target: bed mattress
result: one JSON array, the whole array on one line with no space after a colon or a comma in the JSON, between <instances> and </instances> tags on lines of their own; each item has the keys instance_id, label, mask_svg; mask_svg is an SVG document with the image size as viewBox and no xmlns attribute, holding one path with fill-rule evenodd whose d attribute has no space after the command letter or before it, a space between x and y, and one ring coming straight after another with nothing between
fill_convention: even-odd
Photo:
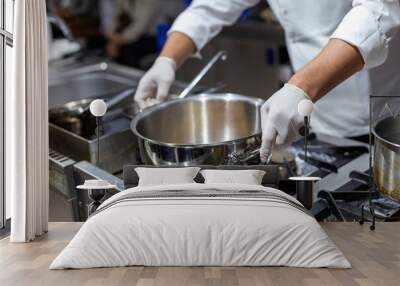
<instances>
[{"instance_id":1,"label":"bed mattress","mask_svg":"<svg viewBox=\"0 0 400 286\"><path fill-rule=\"evenodd\" d=\"M276 189L259 186L224 184L193 184L136 187L122 192L108 199L99 208L88 220L68 245L51 264L50 269L110 267L141 265L148 266L274 266L350 268L350 263L327 235L317 222L297 200Z\"/></svg>"}]
</instances>

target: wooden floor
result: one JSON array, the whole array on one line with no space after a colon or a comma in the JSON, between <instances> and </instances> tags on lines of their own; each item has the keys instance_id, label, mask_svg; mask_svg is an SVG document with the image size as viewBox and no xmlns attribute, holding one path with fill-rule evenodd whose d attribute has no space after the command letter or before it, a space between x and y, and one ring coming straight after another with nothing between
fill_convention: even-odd
<instances>
[{"instance_id":1,"label":"wooden floor","mask_svg":"<svg viewBox=\"0 0 400 286\"><path fill-rule=\"evenodd\" d=\"M353 269L348 270L322 269L307 269L276 267L177 267L172 268L160 267L134 267L101 269L52 271L48 270L49 265L55 257L66 245L80 227L81 223L51 223L49 233L41 239L29 244L10 244L7 238L0 241L0 286L7 286L27 285L31 286L40 285L97 285L138 285L142 286L163 285L171 286L188 285L225 285L229 286L240 285L246 286L277 285L366 285L380 285L385 286L400 285L400 223L378 223L376 232L371 232L367 226L360 226L355 223L326 223L323 227L344 253L353 265Z\"/></svg>"}]
</instances>

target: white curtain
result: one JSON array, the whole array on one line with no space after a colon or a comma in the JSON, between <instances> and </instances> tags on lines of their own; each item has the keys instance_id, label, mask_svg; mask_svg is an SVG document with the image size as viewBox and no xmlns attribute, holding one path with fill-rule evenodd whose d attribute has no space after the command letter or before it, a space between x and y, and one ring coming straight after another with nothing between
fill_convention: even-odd
<instances>
[{"instance_id":1,"label":"white curtain","mask_svg":"<svg viewBox=\"0 0 400 286\"><path fill-rule=\"evenodd\" d=\"M13 53L14 58L13 81L13 93L6 98L6 186L11 191L11 242L27 242L32 240L46 232L48 228L48 196L49 192L48 175L48 96L47 39L46 8L45 0L15 0L14 44Z\"/></svg>"}]
</instances>

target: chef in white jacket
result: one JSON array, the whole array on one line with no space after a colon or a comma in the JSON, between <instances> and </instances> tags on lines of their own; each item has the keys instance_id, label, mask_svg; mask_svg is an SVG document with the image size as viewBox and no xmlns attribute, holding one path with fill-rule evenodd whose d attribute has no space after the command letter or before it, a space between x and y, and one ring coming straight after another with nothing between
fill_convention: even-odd
<instances>
[{"instance_id":1,"label":"chef in white jacket","mask_svg":"<svg viewBox=\"0 0 400 286\"><path fill-rule=\"evenodd\" d=\"M265 160L272 148L286 146L296 139L303 120L298 111L298 104L306 98L316 103L311 123L313 131L344 137L352 137L368 133L368 102L369 90L368 69L381 65L387 57L389 43L400 24L400 9L399 0L268 0L270 5L285 31L287 45L292 64L296 72L286 85L270 97L261 109L262 123L262 135L261 158ZM141 79L135 99L142 108L155 103L164 101L175 78L175 73L188 57L198 52L227 25L235 23L245 9L258 3L260 0L194 0L190 6L178 17L170 31L168 39L163 50L153 66Z\"/></svg>"}]
</instances>

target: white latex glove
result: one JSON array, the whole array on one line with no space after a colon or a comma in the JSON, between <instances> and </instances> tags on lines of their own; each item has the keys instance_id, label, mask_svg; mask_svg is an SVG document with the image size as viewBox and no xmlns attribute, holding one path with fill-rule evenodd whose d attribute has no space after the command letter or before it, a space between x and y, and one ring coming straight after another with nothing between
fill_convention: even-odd
<instances>
[{"instance_id":1,"label":"white latex glove","mask_svg":"<svg viewBox=\"0 0 400 286\"><path fill-rule=\"evenodd\" d=\"M300 102L309 99L308 95L301 89L293 85L287 84L269 98L264 104L261 109L262 137L262 143L260 151L260 157L262 162L266 162L271 153L273 148L282 148L287 146L300 137L299 129L304 125L304 117L299 114L298 107Z\"/></svg>"},{"instance_id":2,"label":"white latex glove","mask_svg":"<svg viewBox=\"0 0 400 286\"><path fill-rule=\"evenodd\" d=\"M152 66L145 74L141 79L138 86L134 99L138 104L141 109L143 109L152 105L157 104L164 101L168 98L169 91L175 79L176 65L175 61L173 59L165 57L159 57Z\"/></svg>"}]
</instances>

